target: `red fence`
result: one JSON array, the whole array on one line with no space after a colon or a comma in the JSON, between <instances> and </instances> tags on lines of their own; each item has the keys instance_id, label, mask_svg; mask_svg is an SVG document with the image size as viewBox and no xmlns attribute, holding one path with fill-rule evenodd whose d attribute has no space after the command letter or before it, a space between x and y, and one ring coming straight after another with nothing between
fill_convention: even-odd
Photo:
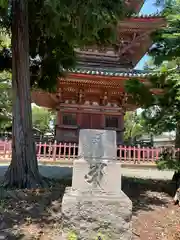
<instances>
[{"instance_id":1,"label":"red fence","mask_svg":"<svg viewBox=\"0 0 180 240\"><path fill-rule=\"evenodd\" d=\"M66 160L73 160L77 158L78 154L78 146L77 144L65 143L61 143L57 144L56 142L52 143L37 143L36 146L36 151L38 160L49 160L53 161ZM142 162L149 163L147 162L153 163L158 160L162 151L162 148L150 148L144 147L142 148L138 147L122 146L118 146L117 149L117 160L122 161L120 162L125 162L144 163ZM3 160L7 160L11 158L11 142L5 141L0 141L0 159Z\"/></svg>"}]
</instances>

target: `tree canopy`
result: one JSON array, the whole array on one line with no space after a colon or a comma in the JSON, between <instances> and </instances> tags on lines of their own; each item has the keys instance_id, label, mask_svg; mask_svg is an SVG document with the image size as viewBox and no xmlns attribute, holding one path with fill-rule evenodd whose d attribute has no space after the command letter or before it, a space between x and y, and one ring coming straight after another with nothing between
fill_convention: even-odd
<instances>
[{"instance_id":1,"label":"tree canopy","mask_svg":"<svg viewBox=\"0 0 180 240\"><path fill-rule=\"evenodd\" d=\"M146 124L149 129L149 131L153 131L157 133L161 133L165 131L172 131L177 129L177 123L180 119L179 111L180 107L180 100L179 98L180 94L180 90L179 86L180 82L180 76L176 69L166 69L164 68L152 78L149 79L151 86L148 87L146 86L138 80L133 80L128 82L127 86L127 90L133 94L135 101L141 105L144 110L142 114L145 120L146 120ZM164 91L157 94L152 94L152 88L156 89L160 88Z\"/></svg>"},{"instance_id":2,"label":"tree canopy","mask_svg":"<svg viewBox=\"0 0 180 240\"><path fill-rule=\"evenodd\" d=\"M61 1L55 0L28 0L29 14L29 33L30 37L29 41L30 47L30 55L31 85L54 92L56 88L57 77L66 73L63 70L73 67L76 63L76 56L74 50L75 48L90 45L106 45L115 41L116 37L116 25L119 20L129 15L130 11L127 11L125 5L125 1L121 0L109 1L110 0L100 1L85 1L79 0L74 2L65 0ZM11 21L12 17L10 5L8 9L6 4L5 7L0 9L1 23L2 27L7 30L11 35ZM11 51L5 47L2 50L0 56L0 69L11 69Z\"/></svg>"},{"instance_id":3,"label":"tree canopy","mask_svg":"<svg viewBox=\"0 0 180 240\"><path fill-rule=\"evenodd\" d=\"M167 20L167 27L163 28L152 35L154 43L153 47L150 49L149 53L151 57L151 62L150 66L145 66L155 74L148 79L151 85L147 86L137 80L139 79L128 81L126 88L129 92L133 94L135 101L137 102L145 109L143 113L145 119L148 126L155 131L159 133L164 131L168 131L177 130L177 125L180 120L179 108L180 110L180 82L179 65L180 51L179 53L180 45L180 15L179 11L180 7L180 0L171 2L171 5L168 4L164 11L164 16ZM154 94L152 93L151 89L163 89L163 93Z\"/></svg>"},{"instance_id":4,"label":"tree canopy","mask_svg":"<svg viewBox=\"0 0 180 240\"><path fill-rule=\"evenodd\" d=\"M152 35L152 37L154 44L149 53L152 58L149 67L147 64L146 69L151 70L154 75L147 80L151 83L147 86L137 80L132 80L128 82L126 88L132 94L134 98L144 109L143 115L147 125L149 128L157 133L161 133L164 131L176 131L175 147L180 147L180 71L179 65L180 57L180 0L174 0L167 4L163 14L167 21L167 27L164 28ZM162 169L166 168L180 171L180 154L171 148L162 152L160 161L158 161L158 167ZM151 91L156 90L155 94Z\"/></svg>"},{"instance_id":5,"label":"tree canopy","mask_svg":"<svg viewBox=\"0 0 180 240\"><path fill-rule=\"evenodd\" d=\"M126 112L124 119L125 130L124 135L124 140L130 142L137 138L141 137L144 133L146 133L144 126L143 120L141 114L138 115L135 111L133 112Z\"/></svg>"},{"instance_id":6,"label":"tree canopy","mask_svg":"<svg viewBox=\"0 0 180 240\"><path fill-rule=\"evenodd\" d=\"M0 128L3 129L7 127L11 124L12 114L12 107L11 88L11 75L9 71L5 71L0 72ZM4 48L8 48L10 45L10 40L9 38L1 28L0 41L0 50L1 52Z\"/></svg>"},{"instance_id":7,"label":"tree canopy","mask_svg":"<svg viewBox=\"0 0 180 240\"><path fill-rule=\"evenodd\" d=\"M42 134L49 133L50 133L54 132L55 118L55 113L47 109L43 108L38 108L40 107L33 106L32 109L32 119L33 127L38 129L40 130Z\"/></svg>"},{"instance_id":8,"label":"tree canopy","mask_svg":"<svg viewBox=\"0 0 180 240\"><path fill-rule=\"evenodd\" d=\"M0 72L0 128L2 129L9 126L11 124L12 114L12 108L11 91L11 81L10 74L6 72L2 72L1 74Z\"/></svg>"},{"instance_id":9,"label":"tree canopy","mask_svg":"<svg viewBox=\"0 0 180 240\"><path fill-rule=\"evenodd\" d=\"M152 34L152 36L154 43L155 43L151 49L150 48L149 54L154 57L154 64L159 65L165 61L171 61L175 60L175 61L179 62L180 54L180 10L179 12L180 6L180 0L170 0L172 1L167 1L163 13L162 13L165 18L167 21L167 26L164 28Z\"/></svg>"},{"instance_id":10,"label":"tree canopy","mask_svg":"<svg viewBox=\"0 0 180 240\"><path fill-rule=\"evenodd\" d=\"M0 70L7 70L12 69L12 82L13 122L12 161L5 175L5 186L24 188L30 188L43 185L43 181L39 173L37 160L35 152L35 145L32 132L31 94L30 93L31 87L41 88L51 91L56 91L58 77L66 73L65 70L74 66L76 61L75 48L80 48L86 46L103 44L101 45L112 44L116 37L116 32L117 22L121 19L128 16L125 5L125 1L121 0L115 0L86 1L78 0L74 2L67 0L57 1L59 0L20 0L8 1L2 0L0 3L0 27L5 30L11 36L12 44L11 48L4 47L0 54Z\"/></svg>"}]
</instances>

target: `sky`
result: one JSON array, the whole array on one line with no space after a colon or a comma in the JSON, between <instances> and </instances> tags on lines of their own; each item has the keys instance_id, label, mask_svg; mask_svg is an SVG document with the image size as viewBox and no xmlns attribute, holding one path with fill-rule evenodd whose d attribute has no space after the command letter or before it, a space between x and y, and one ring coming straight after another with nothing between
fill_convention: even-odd
<instances>
[{"instance_id":1,"label":"sky","mask_svg":"<svg viewBox=\"0 0 180 240\"><path fill-rule=\"evenodd\" d=\"M159 12L161 9L154 5L155 1L156 0L146 0L140 12L142 14L153 14ZM141 60L136 67L136 69L143 69L144 63L147 62L149 57L146 54Z\"/></svg>"}]
</instances>

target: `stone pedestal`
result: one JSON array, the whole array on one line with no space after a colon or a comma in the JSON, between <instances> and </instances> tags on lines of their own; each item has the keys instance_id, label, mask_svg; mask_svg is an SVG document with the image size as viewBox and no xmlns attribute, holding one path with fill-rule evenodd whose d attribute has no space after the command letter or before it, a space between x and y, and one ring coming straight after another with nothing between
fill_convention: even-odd
<instances>
[{"instance_id":1,"label":"stone pedestal","mask_svg":"<svg viewBox=\"0 0 180 240\"><path fill-rule=\"evenodd\" d=\"M64 239L68 239L69 232L74 232L79 237L76 239L85 240L125 240L132 240L132 228L131 224L132 210L132 204L129 198L120 190L118 194L108 194L104 192L98 191L91 193L88 191L82 192L78 191L74 191L71 189L67 189L65 195L63 199L62 207L64 216Z\"/></svg>"},{"instance_id":2,"label":"stone pedestal","mask_svg":"<svg viewBox=\"0 0 180 240\"><path fill-rule=\"evenodd\" d=\"M79 159L73 162L73 175L72 188L66 189L62 204L62 211L64 220L63 223L63 238L67 240L69 239L68 234L72 233L76 234L78 240L132 240L132 228L131 224L132 212L132 203L128 197L121 191L121 169L120 164L116 160L117 153L116 142L116 131L94 130L80 130L79 149Z\"/></svg>"}]
</instances>

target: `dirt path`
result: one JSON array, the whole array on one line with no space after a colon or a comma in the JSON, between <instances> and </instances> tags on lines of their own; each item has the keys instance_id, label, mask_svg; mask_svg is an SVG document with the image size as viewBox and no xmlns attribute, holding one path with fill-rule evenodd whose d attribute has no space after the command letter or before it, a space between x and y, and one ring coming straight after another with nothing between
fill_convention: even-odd
<instances>
[{"instance_id":1,"label":"dirt path","mask_svg":"<svg viewBox=\"0 0 180 240\"><path fill-rule=\"evenodd\" d=\"M142 180L138 180L126 179L124 182L124 190L128 196L132 199L133 203L133 240L180 240L180 209L178 206L174 206L172 202L172 198L174 186L170 182L164 181ZM131 190L133 187L134 191Z\"/></svg>"},{"instance_id":2,"label":"dirt path","mask_svg":"<svg viewBox=\"0 0 180 240\"><path fill-rule=\"evenodd\" d=\"M147 213L139 212L137 217L133 216L134 220L133 229L134 236L133 240L141 240L139 239L146 240L144 239L153 240L179 240L180 238L180 209L176 206L168 205L170 206L163 207L160 209L155 209L149 213Z\"/></svg>"}]
</instances>

